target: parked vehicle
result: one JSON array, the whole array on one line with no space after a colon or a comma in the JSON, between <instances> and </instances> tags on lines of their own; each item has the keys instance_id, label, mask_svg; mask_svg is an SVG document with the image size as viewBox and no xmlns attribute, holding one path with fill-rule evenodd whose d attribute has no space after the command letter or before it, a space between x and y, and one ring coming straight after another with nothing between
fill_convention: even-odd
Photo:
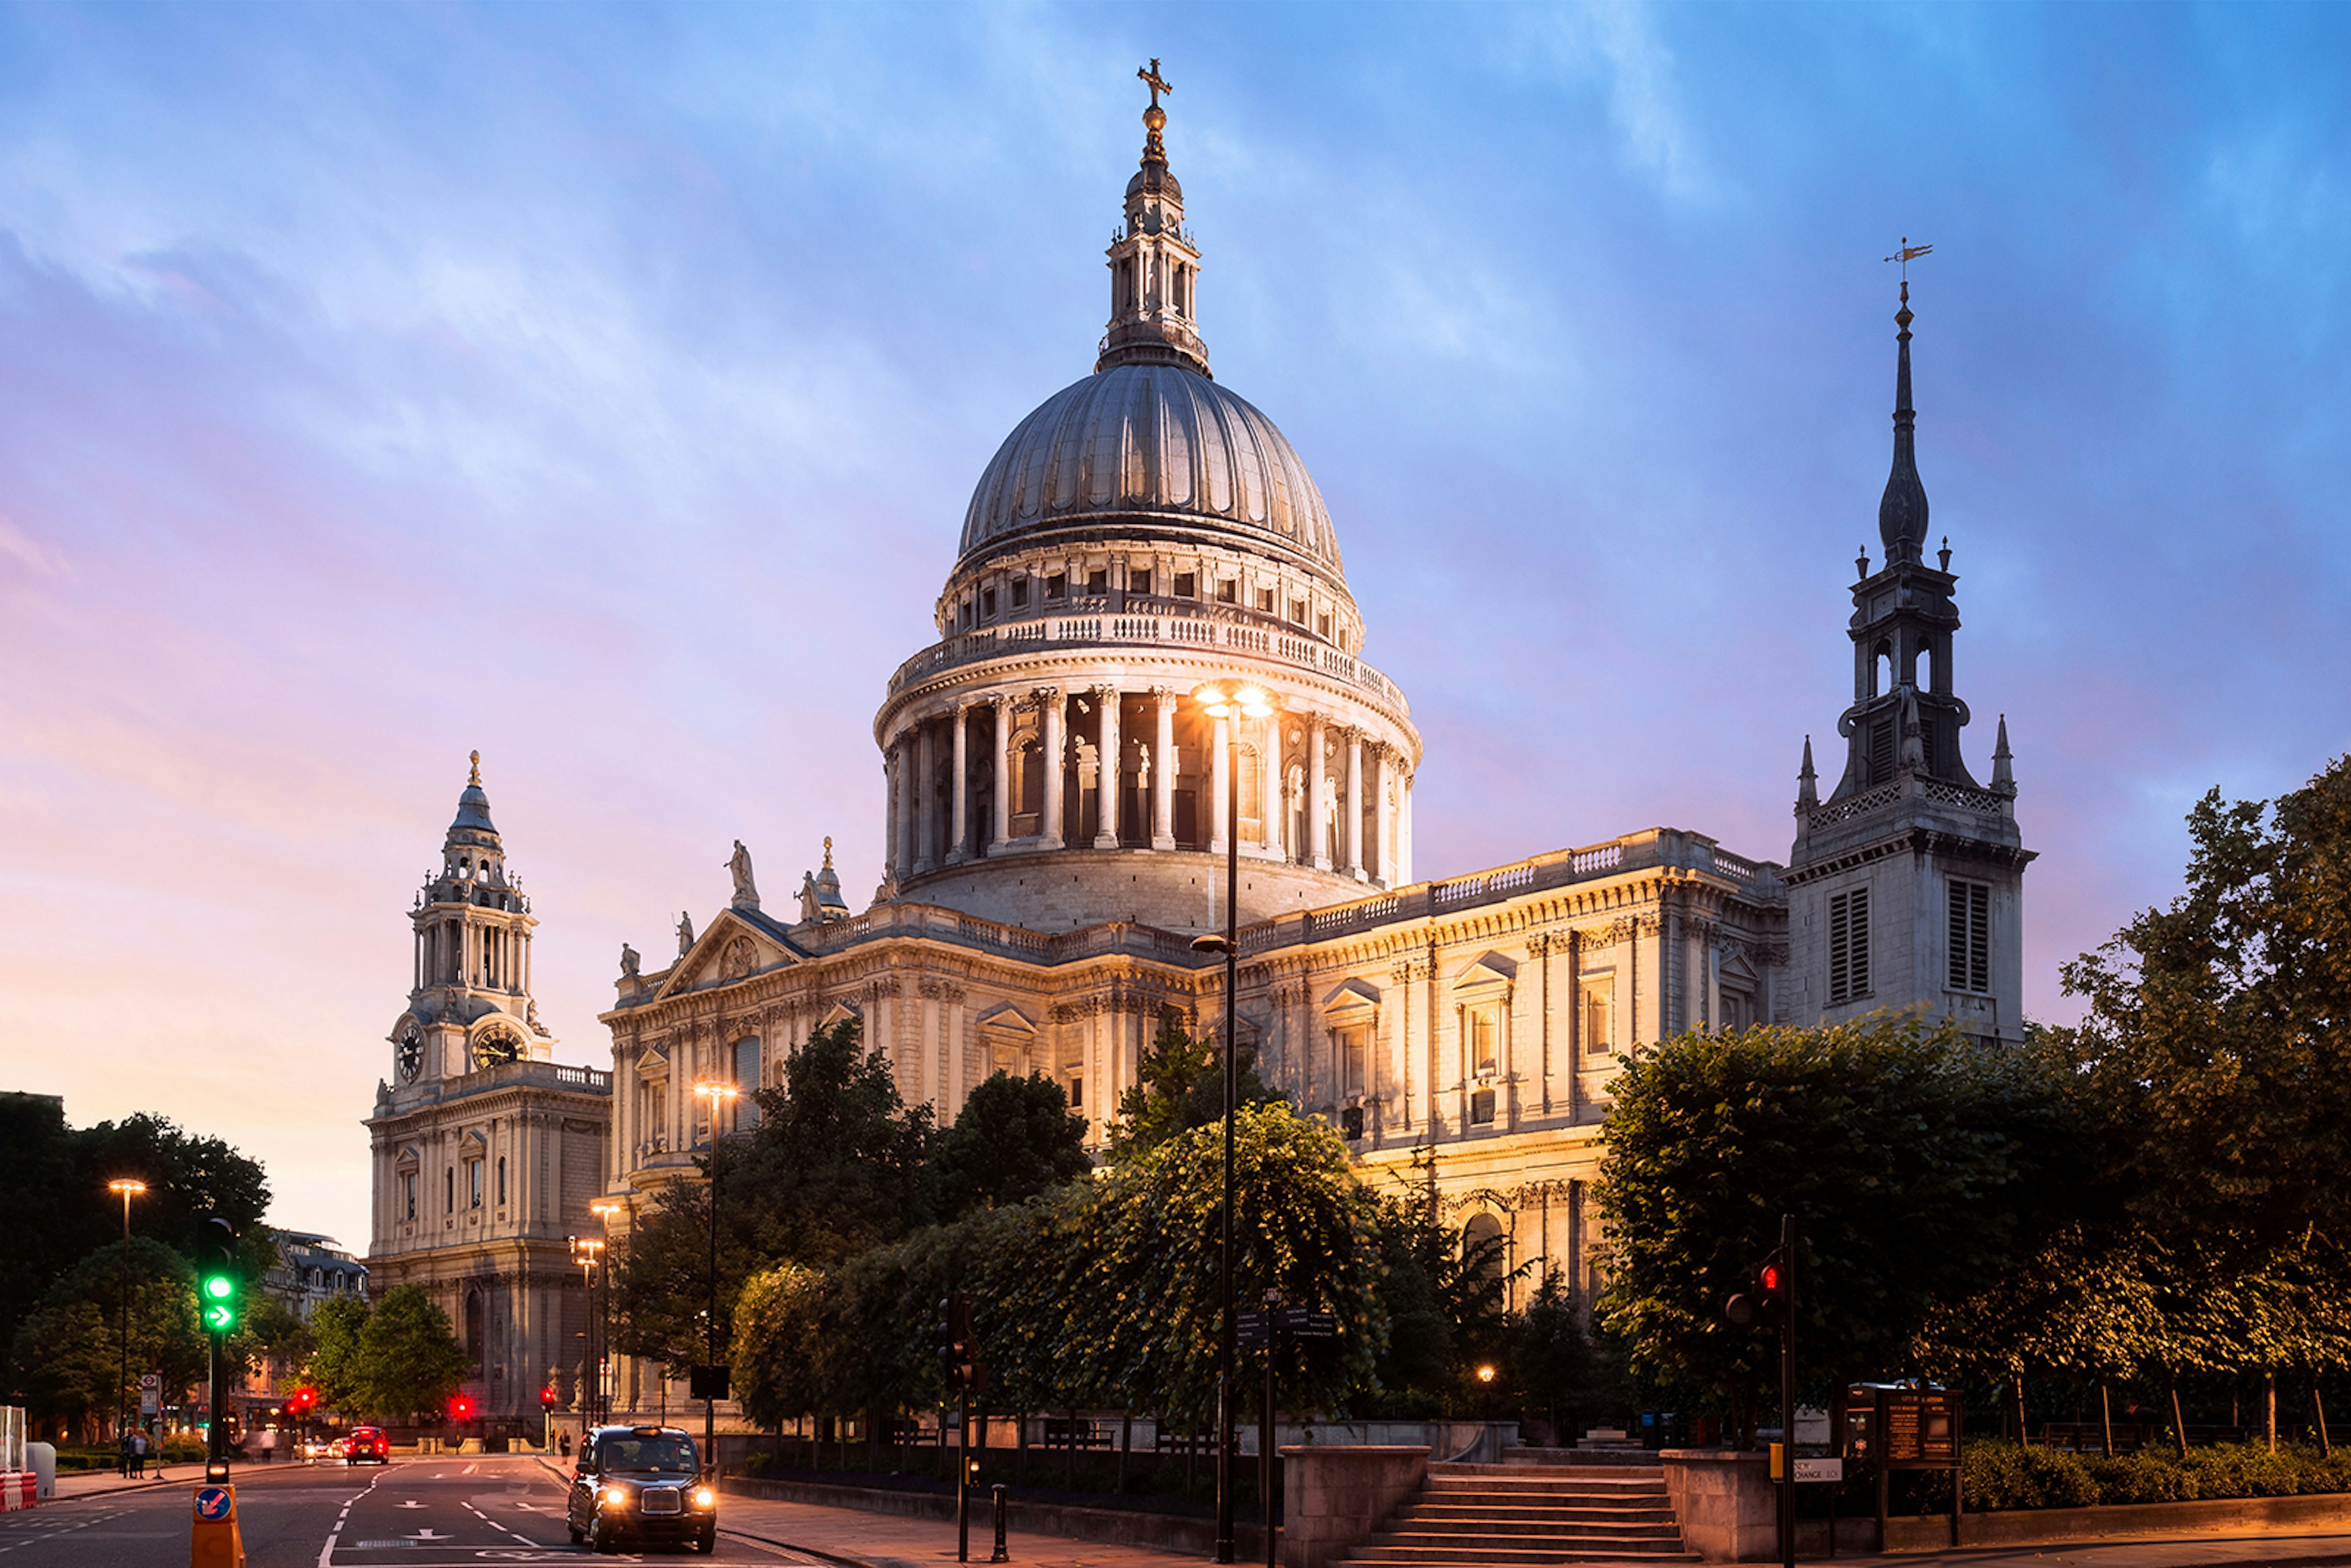
<instances>
[{"instance_id":1,"label":"parked vehicle","mask_svg":"<svg viewBox=\"0 0 2351 1568\"><path fill-rule=\"evenodd\" d=\"M633 1544L685 1543L705 1553L715 1551L716 1531L716 1478L705 1472L692 1436L682 1428L644 1426L598 1427L584 1436L567 1501L567 1521L572 1543L587 1542L598 1552L620 1551L624 1542Z\"/></svg>"}]
</instances>

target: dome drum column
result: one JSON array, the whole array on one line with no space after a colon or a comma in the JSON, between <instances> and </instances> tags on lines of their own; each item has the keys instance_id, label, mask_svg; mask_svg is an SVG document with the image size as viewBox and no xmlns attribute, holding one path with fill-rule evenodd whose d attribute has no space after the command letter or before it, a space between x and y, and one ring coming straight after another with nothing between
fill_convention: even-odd
<instances>
[{"instance_id":1,"label":"dome drum column","mask_svg":"<svg viewBox=\"0 0 2351 1568\"><path fill-rule=\"evenodd\" d=\"M1002 854L1009 841L1009 750L1013 730L1013 699L1008 695L998 693L990 698L996 716L992 759L994 788L988 854Z\"/></svg>"},{"instance_id":2,"label":"dome drum column","mask_svg":"<svg viewBox=\"0 0 2351 1568\"><path fill-rule=\"evenodd\" d=\"M1120 821L1123 788L1120 725L1120 691L1113 684L1092 687L1097 708L1097 809L1098 831L1092 842L1095 849L1116 850L1120 844Z\"/></svg>"},{"instance_id":3,"label":"dome drum column","mask_svg":"<svg viewBox=\"0 0 2351 1568\"><path fill-rule=\"evenodd\" d=\"M967 730L969 705L958 700L954 706L952 716L950 842L946 863L959 864L969 859L968 799L970 792L967 756Z\"/></svg>"},{"instance_id":4,"label":"dome drum column","mask_svg":"<svg viewBox=\"0 0 2351 1568\"><path fill-rule=\"evenodd\" d=\"M1177 697L1172 687L1152 687L1156 719L1152 788L1151 848L1155 852L1172 852L1176 847L1173 809L1176 758L1174 726Z\"/></svg>"},{"instance_id":5,"label":"dome drum column","mask_svg":"<svg viewBox=\"0 0 2351 1568\"><path fill-rule=\"evenodd\" d=\"M1318 871L1332 870L1329 835L1330 813L1325 810L1326 786L1326 727L1321 716L1309 715L1306 724L1307 759L1304 808L1310 863Z\"/></svg>"},{"instance_id":6,"label":"dome drum column","mask_svg":"<svg viewBox=\"0 0 2351 1568\"><path fill-rule=\"evenodd\" d=\"M1347 731L1347 765L1345 803L1345 873L1360 882L1367 880L1363 856L1363 736L1360 729L1350 727Z\"/></svg>"},{"instance_id":7,"label":"dome drum column","mask_svg":"<svg viewBox=\"0 0 2351 1568\"><path fill-rule=\"evenodd\" d=\"M1060 687L1048 686L1038 691L1037 697L1040 709L1040 728L1042 772L1042 807L1038 845L1041 851L1063 849L1063 769L1065 763L1065 698Z\"/></svg>"},{"instance_id":8,"label":"dome drum column","mask_svg":"<svg viewBox=\"0 0 2351 1568\"><path fill-rule=\"evenodd\" d=\"M933 726L926 721L916 721L914 745L915 757L914 802L915 842L912 862L913 873L919 876L935 868L936 809L935 779L935 752Z\"/></svg>"}]
</instances>

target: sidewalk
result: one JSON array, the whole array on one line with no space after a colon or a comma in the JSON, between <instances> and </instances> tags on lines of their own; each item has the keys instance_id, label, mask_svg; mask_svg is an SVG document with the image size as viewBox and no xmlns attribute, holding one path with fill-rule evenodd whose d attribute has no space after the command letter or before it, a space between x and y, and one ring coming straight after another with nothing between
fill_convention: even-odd
<instances>
[{"instance_id":1,"label":"sidewalk","mask_svg":"<svg viewBox=\"0 0 2351 1568\"><path fill-rule=\"evenodd\" d=\"M1932 1563L1940 1568L2199 1568L2205 1564L2232 1564L2249 1568L2293 1568L2296 1565L2351 1564L2351 1535L2302 1532L2259 1535L2179 1535L2091 1542L1951 1549L1929 1552L1877 1555L1841 1554L1832 1561L1841 1568L1917 1568ZM1802 1563L1831 1562L1807 1556Z\"/></svg>"},{"instance_id":2,"label":"sidewalk","mask_svg":"<svg viewBox=\"0 0 2351 1568\"><path fill-rule=\"evenodd\" d=\"M126 1479L113 1470L59 1471L55 1479L55 1498L44 1501L62 1501L120 1491L138 1490L164 1485L195 1485L201 1479L204 1469L201 1461L185 1461L171 1467L159 1467L151 1460L143 1479Z\"/></svg>"},{"instance_id":3,"label":"sidewalk","mask_svg":"<svg viewBox=\"0 0 2351 1568\"><path fill-rule=\"evenodd\" d=\"M723 1501L721 1529L863 1568L926 1568L956 1561L956 1530L954 1521L907 1518L810 1504L729 1496ZM1031 1568L1196 1568L1207 1559L1175 1552L1016 1532L1007 1539L1010 1560ZM992 1522L984 1499L975 1498L971 1532L971 1562L987 1563L993 1548Z\"/></svg>"}]
</instances>

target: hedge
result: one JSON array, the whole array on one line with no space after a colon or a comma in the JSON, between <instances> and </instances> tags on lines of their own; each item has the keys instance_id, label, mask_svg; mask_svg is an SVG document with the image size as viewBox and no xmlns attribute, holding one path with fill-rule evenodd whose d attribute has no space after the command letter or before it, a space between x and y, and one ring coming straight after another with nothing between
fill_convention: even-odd
<instances>
[{"instance_id":1,"label":"hedge","mask_svg":"<svg viewBox=\"0 0 2351 1568\"><path fill-rule=\"evenodd\" d=\"M1963 1503L1970 1512L2351 1492L2351 1448L2325 1457L2314 1445L2282 1446L2274 1455L2260 1445L2221 1445L2191 1448L2185 1462L2169 1450L2152 1448L2113 1458L1987 1440L1968 1443L1963 1453Z\"/></svg>"}]
</instances>

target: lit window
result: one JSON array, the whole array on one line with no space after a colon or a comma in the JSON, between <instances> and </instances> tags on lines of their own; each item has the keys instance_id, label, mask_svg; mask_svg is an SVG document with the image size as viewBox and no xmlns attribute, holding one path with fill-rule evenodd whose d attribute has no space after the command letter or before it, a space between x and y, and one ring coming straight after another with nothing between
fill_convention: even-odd
<instances>
[{"instance_id":1,"label":"lit window","mask_svg":"<svg viewBox=\"0 0 2351 1568\"><path fill-rule=\"evenodd\" d=\"M1613 981L1603 979L1585 984L1583 988L1581 1007L1584 1049L1588 1055L1608 1055L1613 1050Z\"/></svg>"}]
</instances>

